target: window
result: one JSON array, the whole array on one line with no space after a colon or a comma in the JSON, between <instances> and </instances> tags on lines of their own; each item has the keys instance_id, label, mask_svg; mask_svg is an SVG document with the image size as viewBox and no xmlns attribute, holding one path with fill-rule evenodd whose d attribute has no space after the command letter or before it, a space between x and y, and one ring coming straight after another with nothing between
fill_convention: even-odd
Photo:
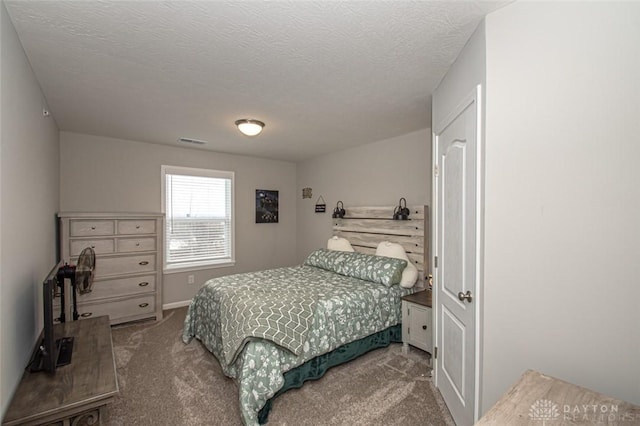
<instances>
[{"instance_id":1,"label":"window","mask_svg":"<svg viewBox=\"0 0 640 426\"><path fill-rule=\"evenodd\" d=\"M162 166L163 204L165 215L165 270L219 266L234 265L234 243L233 198L234 172L167 166Z\"/></svg>"}]
</instances>

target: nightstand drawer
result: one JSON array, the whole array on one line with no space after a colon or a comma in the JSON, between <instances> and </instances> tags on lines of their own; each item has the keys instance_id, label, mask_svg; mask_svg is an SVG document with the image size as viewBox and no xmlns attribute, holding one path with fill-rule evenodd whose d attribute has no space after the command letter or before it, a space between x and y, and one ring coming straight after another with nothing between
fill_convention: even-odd
<instances>
[{"instance_id":1,"label":"nightstand drawer","mask_svg":"<svg viewBox=\"0 0 640 426\"><path fill-rule=\"evenodd\" d=\"M426 293L417 293L413 295L404 297L402 301L402 330L403 350L408 352L408 345L416 347L430 353L432 352L433 344L432 311L430 306L430 295Z\"/></svg>"},{"instance_id":2,"label":"nightstand drawer","mask_svg":"<svg viewBox=\"0 0 640 426\"><path fill-rule=\"evenodd\" d=\"M409 322L407 330L409 337L408 343L414 346L431 353L432 332L431 319L431 308L410 304L408 307L409 311Z\"/></svg>"}]
</instances>

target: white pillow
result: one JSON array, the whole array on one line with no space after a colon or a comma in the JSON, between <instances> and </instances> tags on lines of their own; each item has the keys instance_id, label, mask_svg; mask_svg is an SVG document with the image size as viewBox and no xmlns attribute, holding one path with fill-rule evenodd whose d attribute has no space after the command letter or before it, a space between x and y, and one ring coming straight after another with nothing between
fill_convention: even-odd
<instances>
[{"instance_id":1,"label":"white pillow","mask_svg":"<svg viewBox=\"0 0 640 426\"><path fill-rule=\"evenodd\" d=\"M353 252L355 251L348 240L344 238L334 236L327 241L327 249L337 251Z\"/></svg>"},{"instance_id":2,"label":"white pillow","mask_svg":"<svg viewBox=\"0 0 640 426\"><path fill-rule=\"evenodd\" d=\"M399 244L386 241L382 241L378 246L376 250L376 255L400 259L407 261L407 266L403 271L401 280L399 284L401 287L408 288L412 288L418 280L418 272L417 268L409 259L403 247Z\"/></svg>"}]
</instances>

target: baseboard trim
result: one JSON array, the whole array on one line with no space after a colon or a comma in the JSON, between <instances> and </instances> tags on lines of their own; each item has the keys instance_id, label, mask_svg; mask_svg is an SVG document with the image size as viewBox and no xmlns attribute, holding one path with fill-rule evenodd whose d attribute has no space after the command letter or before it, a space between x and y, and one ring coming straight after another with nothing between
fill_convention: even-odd
<instances>
[{"instance_id":1,"label":"baseboard trim","mask_svg":"<svg viewBox=\"0 0 640 426\"><path fill-rule=\"evenodd\" d=\"M183 301L175 302L164 304L163 305L163 310L167 310L174 309L187 306L191 303L191 300L187 300Z\"/></svg>"}]
</instances>

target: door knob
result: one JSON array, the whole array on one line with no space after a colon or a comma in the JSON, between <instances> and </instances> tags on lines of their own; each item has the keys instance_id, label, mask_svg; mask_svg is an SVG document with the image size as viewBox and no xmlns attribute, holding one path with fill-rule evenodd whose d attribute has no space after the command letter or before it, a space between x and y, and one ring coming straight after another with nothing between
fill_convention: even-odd
<instances>
[{"instance_id":1,"label":"door knob","mask_svg":"<svg viewBox=\"0 0 640 426\"><path fill-rule=\"evenodd\" d=\"M470 291L469 290L465 293L461 292L458 293L458 297L460 301L464 301L465 299L469 302L473 301L472 300L472 296Z\"/></svg>"}]
</instances>

